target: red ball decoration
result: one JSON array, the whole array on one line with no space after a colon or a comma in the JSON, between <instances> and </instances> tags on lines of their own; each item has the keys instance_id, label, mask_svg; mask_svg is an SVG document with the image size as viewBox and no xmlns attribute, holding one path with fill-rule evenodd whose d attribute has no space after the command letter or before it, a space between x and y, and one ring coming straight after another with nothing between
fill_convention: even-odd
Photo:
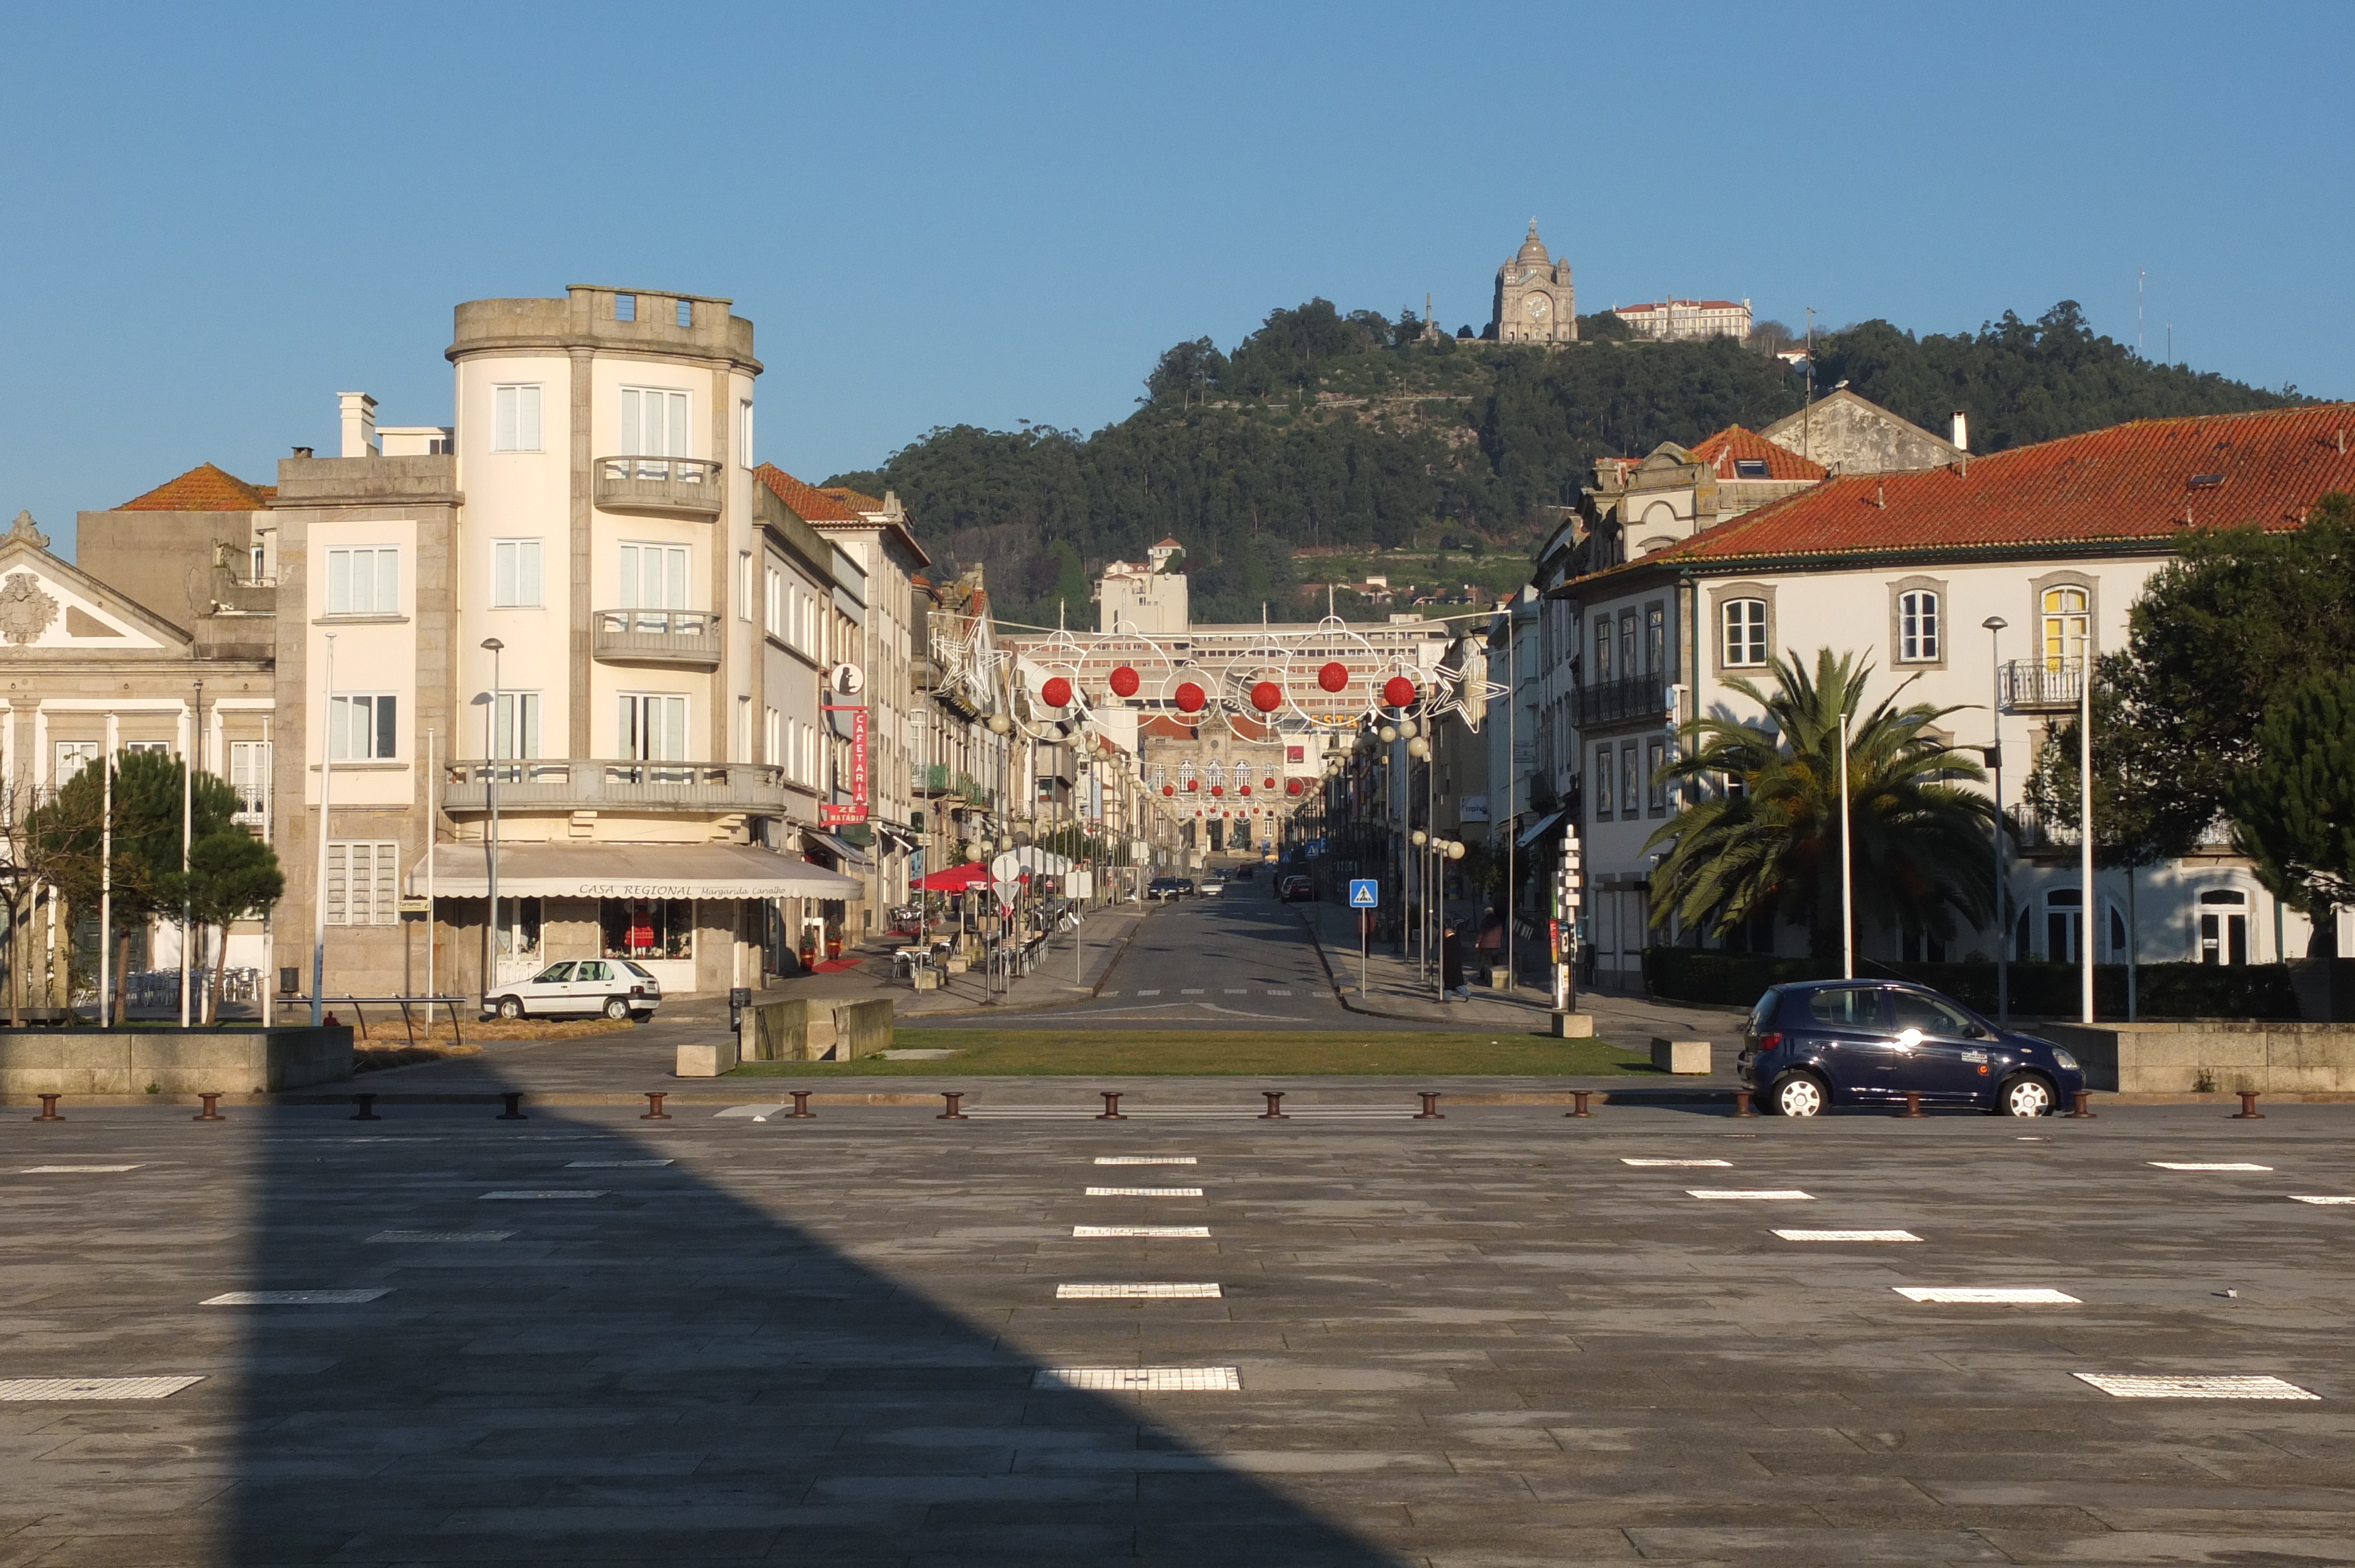
<instances>
[{"instance_id":1,"label":"red ball decoration","mask_svg":"<svg viewBox=\"0 0 2355 1568\"><path fill-rule=\"evenodd\" d=\"M1249 797L1252 793L1252 788L1247 785L1242 785L1239 787L1239 794L1244 797Z\"/></svg>"},{"instance_id":2,"label":"red ball decoration","mask_svg":"<svg viewBox=\"0 0 2355 1568\"><path fill-rule=\"evenodd\" d=\"M1273 778L1270 777L1263 780L1263 787L1271 790L1275 788L1275 781Z\"/></svg>"},{"instance_id":3,"label":"red ball decoration","mask_svg":"<svg viewBox=\"0 0 2355 1568\"><path fill-rule=\"evenodd\" d=\"M1344 663L1335 660L1321 666L1317 678L1320 688L1328 693L1338 693L1348 684L1349 672Z\"/></svg>"},{"instance_id":4,"label":"red ball decoration","mask_svg":"<svg viewBox=\"0 0 2355 1568\"><path fill-rule=\"evenodd\" d=\"M1066 706L1072 701L1073 690L1070 680L1060 675L1049 678L1041 686L1041 696L1049 706L1060 708Z\"/></svg>"},{"instance_id":5,"label":"red ball decoration","mask_svg":"<svg viewBox=\"0 0 2355 1568\"><path fill-rule=\"evenodd\" d=\"M1382 689L1385 702L1391 707L1404 708L1412 705L1416 698L1416 688L1414 683L1403 675L1391 677Z\"/></svg>"},{"instance_id":6,"label":"red ball decoration","mask_svg":"<svg viewBox=\"0 0 2355 1568\"><path fill-rule=\"evenodd\" d=\"M1283 690L1277 683L1271 681L1262 681L1252 685L1250 694L1252 705L1263 713L1273 712L1283 704Z\"/></svg>"},{"instance_id":7,"label":"red ball decoration","mask_svg":"<svg viewBox=\"0 0 2355 1568\"><path fill-rule=\"evenodd\" d=\"M1302 780L1295 779L1287 781L1285 788L1287 794L1296 796L1303 792Z\"/></svg>"},{"instance_id":8,"label":"red ball decoration","mask_svg":"<svg viewBox=\"0 0 2355 1568\"><path fill-rule=\"evenodd\" d=\"M1174 785L1163 785L1163 792L1166 797L1174 796L1176 790Z\"/></svg>"},{"instance_id":9,"label":"red ball decoration","mask_svg":"<svg viewBox=\"0 0 2355 1568\"><path fill-rule=\"evenodd\" d=\"M1215 785L1211 788L1211 792L1214 797L1222 797L1224 792L1224 786Z\"/></svg>"},{"instance_id":10,"label":"red ball decoration","mask_svg":"<svg viewBox=\"0 0 2355 1568\"><path fill-rule=\"evenodd\" d=\"M1200 787L1199 779L1188 778L1185 782L1186 789L1189 791L1197 790Z\"/></svg>"},{"instance_id":11,"label":"red ball decoration","mask_svg":"<svg viewBox=\"0 0 2355 1568\"><path fill-rule=\"evenodd\" d=\"M1140 688L1141 681L1138 672L1133 667L1124 664L1116 668L1109 677L1110 689L1117 695L1123 698L1133 697Z\"/></svg>"},{"instance_id":12,"label":"red ball decoration","mask_svg":"<svg viewBox=\"0 0 2355 1568\"><path fill-rule=\"evenodd\" d=\"M1201 711L1206 705L1207 699L1203 688L1199 684L1191 681L1179 683L1175 693L1176 705L1181 712L1191 714Z\"/></svg>"}]
</instances>

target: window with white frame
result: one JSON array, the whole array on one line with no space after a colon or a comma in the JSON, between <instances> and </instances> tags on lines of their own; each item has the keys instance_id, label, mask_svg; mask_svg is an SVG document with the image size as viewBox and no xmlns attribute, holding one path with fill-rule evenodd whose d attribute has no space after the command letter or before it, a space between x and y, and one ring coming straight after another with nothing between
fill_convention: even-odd
<instances>
[{"instance_id":1,"label":"window with white frame","mask_svg":"<svg viewBox=\"0 0 2355 1568\"><path fill-rule=\"evenodd\" d=\"M1766 600L1743 598L1726 600L1721 605L1721 662L1728 667L1763 667L1768 662L1767 643Z\"/></svg>"},{"instance_id":2,"label":"window with white frame","mask_svg":"<svg viewBox=\"0 0 2355 1568\"><path fill-rule=\"evenodd\" d=\"M787 582L783 573L772 567L764 570L764 630L768 635L784 639L787 635L788 597Z\"/></svg>"},{"instance_id":3,"label":"window with white frame","mask_svg":"<svg viewBox=\"0 0 2355 1568\"><path fill-rule=\"evenodd\" d=\"M1632 818L1641 815L1642 801L1639 779L1637 745L1634 740L1622 742L1620 750L1621 761L1620 800L1622 817Z\"/></svg>"},{"instance_id":4,"label":"window with white frame","mask_svg":"<svg viewBox=\"0 0 2355 1568\"><path fill-rule=\"evenodd\" d=\"M329 548L326 552L325 613L331 615L396 614L399 610L399 547L393 546Z\"/></svg>"},{"instance_id":5,"label":"window with white frame","mask_svg":"<svg viewBox=\"0 0 2355 1568\"><path fill-rule=\"evenodd\" d=\"M1919 589L1903 592L1899 598L1899 661L1910 662L1935 662L1941 658L1940 643L1942 635L1940 596L1935 590Z\"/></svg>"},{"instance_id":6,"label":"window with white frame","mask_svg":"<svg viewBox=\"0 0 2355 1568\"><path fill-rule=\"evenodd\" d=\"M751 551L739 552L737 559L736 591L736 605L738 619L749 622L754 620L754 600L753 597L754 564Z\"/></svg>"},{"instance_id":7,"label":"window with white frame","mask_svg":"<svg viewBox=\"0 0 2355 1568\"><path fill-rule=\"evenodd\" d=\"M397 756L398 730L398 696L388 694L336 694L329 698L328 731L329 757L335 761L389 760Z\"/></svg>"},{"instance_id":8,"label":"window with white frame","mask_svg":"<svg viewBox=\"0 0 2355 1568\"><path fill-rule=\"evenodd\" d=\"M622 609L687 609L688 552L686 546L626 541L619 546L619 588Z\"/></svg>"},{"instance_id":9,"label":"window with white frame","mask_svg":"<svg viewBox=\"0 0 2355 1568\"><path fill-rule=\"evenodd\" d=\"M496 539L493 545L493 607L497 608L542 606L542 540L535 539Z\"/></svg>"},{"instance_id":10,"label":"window with white frame","mask_svg":"<svg viewBox=\"0 0 2355 1568\"><path fill-rule=\"evenodd\" d=\"M52 787L62 788L79 775L83 768L98 762L102 752L102 743L95 740L81 741L59 741L54 744L54 768Z\"/></svg>"},{"instance_id":11,"label":"window with white frame","mask_svg":"<svg viewBox=\"0 0 2355 1568\"><path fill-rule=\"evenodd\" d=\"M1594 621L1593 663L1589 673L1589 685L1599 685L1608 683L1613 675L1613 641L1612 623L1609 616L1600 616Z\"/></svg>"},{"instance_id":12,"label":"window with white frame","mask_svg":"<svg viewBox=\"0 0 2355 1568\"><path fill-rule=\"evenodd\" d=\"M1645 765L1646 768L1647 810L1652 817L1665 816L1668 807L1668 783L1661 774L1667 764L1666 742L1656 738L1647 742Z\"/></svg>"},{"instance_id":13,"label":"window with white frame","mask_svg":"<svg viewBox=\"0 0 2355 1568\"><path fill-rule=\"evenodd\" d=\"M1594 820L1599 822L1610 820L1614 812L1614 781L1615 774L1613 747L1606 742L1595 747L1595 763L1592 776Z\"/></svg>"},{"instance_id":14,"label":"window with white frame","mask_svg":"<svg viewBox=\"0 0 2355 1568\"><path fill-rule=\"evenodd\" d=\"M692 455L689 450L688 394L684 391L647 387L623 387L620 393L621 412L620 450L623 455L660 457L685 457Z\"/></svg>"},{"instance_id":15,"label":"window with white frame","mask_svg":"<svg viewBox=\"0 0 2355 1568\"><path fill-rule=\"evenodd\" d=\"M272 742L232 742L229 747L230 759L230 784L238 798L240 812L258 815L266 810L270 794L272 757Z\"/></svg>"},{"instance_id":16,"label":"window with white frame","mask_svg":"<svg viewBox=\"0 0 2355 1568\"><path fill-rule=\"evenodd\" d=\"M161 756L171 756L174 750L172 743L165 740L129 740L122 743L118 748L120 752L127 754L146 753Z\"/></svg>"},{"instance_id":17,"label":"window with white frame","mask_svg":"<svg viewBox=\"0 0 2355 1568\"><path fill-rule=\"evenodd\" d=\"M619 698L619 736L623 756L635 759L658 760L685 760L687 757L687 697L683 694L622 694Z\"/></svg>"},{"instance_id":18,"label":"window with white frame","mask_svg":"<svg viewBox=\"0 0 2355 1568\"><path fill-rule=\"evenodd\" d=\"M399 843L389 841L331 841L327 843L325 924L339 926L390 926L398 923Z\"/></svg>"},{"instance_id":19,"label":"window with white frame","mask_svg":"<svg viewBox=\"0 0 2355 1568\"><path fill-rule=\"evenodd\" d=\"M497 694L495 723L496 756L500 758L538 758L542 755L540 747L541 694L538 692L505 691Z\"/></svg>"},{"instance_id":20,"label":"window with white frame","mask_svg":"<svg viewBox=\"0 0 2355 1568\"><path fill-rule=\"evenodd\" d=\"M762 749L761 759L765 766L783 766L783 718L779 710L773 707L764 707L763 714Z\"/></svg>"},{"instance_id":21,"label":"window with white frame","mask_svg":"<svg viewBox=\"0 0 2355 1568\"><path fill-rule=\"evenodd\" d=\"M493 450L503 452L536 452L543 450L542 434L542 387L535 384L502 384L493 387Z\"/></svg>"},{"instance_id":22,"label":"window with white frame","mask_svg":"<svg viewBox=\"0 0 2355 1568\"><path fill-rule=\"evenodd\" d=\"M738 459L740 466L750 469L755 466L753 438L754 429L753 403L746 398L739 403Z\"/></svg>"}]
</instances>

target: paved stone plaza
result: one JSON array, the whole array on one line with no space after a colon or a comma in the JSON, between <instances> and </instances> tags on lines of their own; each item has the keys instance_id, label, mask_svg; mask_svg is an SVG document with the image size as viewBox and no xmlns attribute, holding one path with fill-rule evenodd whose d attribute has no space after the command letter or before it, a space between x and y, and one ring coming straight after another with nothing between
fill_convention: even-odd
<instances>
[{"instance_id":1,"label":"paved stone plaza","mask_svg":"<svg viewBox=\"0 0 2355 1568\"><path fill-rule=\"evenodd\" d=\"M200 1376L166 1398L0 1401L0 1564L623 1563L2355 1563L2355 1382L2348 1350L2354 1207L2293 1201L2355 1194L2348 1108L2292 1106L2239 1123L2211 1107L2112 1107L2093 1122L1835 1116L1809 1124L1613 1106L1584 1123L1538 1108L1470 1106L1427 1122L1351 1085L1347 1115L1261 1123L1247 1086L1172 1080L1126 1108L1221 1107L1226 1117L1015 1115L949 1124L919 1108L828 1108L809 1123L693 1108L658 1123L617 1111L395 1107L375 1123L330 1108L240 1109L216 1126L176 1107L75 1110L63 1124L0 1123L9 1380ZM2318 1399L2116 1398L2079 1375L2275 1377ZM2073 1304L1939 1304L1898 1292L1950 1287L2062 1291ZM381 1292L363 1300L206 1305L231 1292ZM1919 1242L1785 1241L1777 1229L1903 1231ZM1073 1231L1206 1227L1208 1235L1075 1235ZM1124 1392L1153 1368L1198 1390ZM1145 1298L1061 1286L1196 1286Z\"/></svg>"}]
</instances>

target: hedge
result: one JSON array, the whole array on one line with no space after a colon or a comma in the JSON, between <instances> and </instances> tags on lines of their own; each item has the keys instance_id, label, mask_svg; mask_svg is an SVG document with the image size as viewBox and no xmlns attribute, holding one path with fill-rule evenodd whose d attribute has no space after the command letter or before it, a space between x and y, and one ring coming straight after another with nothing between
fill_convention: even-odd
<instances>
[{"instance_id":1,"label":"hedge","mask_svg":"<svg viewBox=\"0 0 2355 1568\"><path fill-rule=\"evenodd\" d=\"M2140 965L2136 971L2137 1013L2140 1019L2221 1018L2296 1020L2300 1015L2288 969L2281 964L2220 966L2177 962ZM1644 973L1648 992L1664 1000L1749 1006L1771 985L1839 977L1838 962L1656 946L1644 954ZM1991 1016L1997 1007L1997 967L1993 962L1905 963L1859 960L1860 975L1906 978L1931 987ZM2015 1015L2074 1018L2080 1010L2081 969L2073 965L2026 961L2009 965L2009 994ZM2126 969L2121 965L2095 966L2096 1017L2122 1021L2126 1013Z\"/></svg>"}]
</instances>

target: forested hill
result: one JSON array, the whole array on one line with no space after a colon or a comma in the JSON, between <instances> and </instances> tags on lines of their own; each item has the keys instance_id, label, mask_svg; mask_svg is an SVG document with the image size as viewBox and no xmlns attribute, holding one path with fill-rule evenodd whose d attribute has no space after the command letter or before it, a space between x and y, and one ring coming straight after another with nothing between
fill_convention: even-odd
<instances>
[{"instance_id":1,"label":"forested hill","mask_svg":"<svg viewBox=\"0 0 2355 1568\"><path fill-rule=\"evenodd\" d=\"M1076 626L1092 626L1092 574L1107 558L1141 559L1145 546L1167 535L1183 543L1197 620L1255 620L1267 601L1279 618L1299 614L1310 586L1334 578L1317 558L1328 551L1440 547L1475 556L1523 556L1589 478L1595 457L1643 454L1665 440L1689 444L1732 422L1757 429L1801 407L1806 382L1771 352L1789 340L1773 323L1750 342L1627 343L1614 317L1582 317L1582 343L1557 349L1507 347L1462 337L1423 341L1411 313L1396 321L1317 301L1273 314L1229 355L1203 338L1167 350L1146 379L1147 397L1131 417L1090 434L1039 427L1008 433L963 425L934 429L872 471L834 475L826 482L899 493L943 571L982 561L1001 615L1051 625L1060 598ZM2086 327L2077 303L2063 301L2032 323L2009 313L1975 334L1919 337L1877 320L1817 337L1816 386L1849 388L1940 434L1955 408L1969 414L1974 449L1987 452L2142 417L2257 409L2300 399L2178 367L2154 365Z\"/></svg>"}]
</instances>

